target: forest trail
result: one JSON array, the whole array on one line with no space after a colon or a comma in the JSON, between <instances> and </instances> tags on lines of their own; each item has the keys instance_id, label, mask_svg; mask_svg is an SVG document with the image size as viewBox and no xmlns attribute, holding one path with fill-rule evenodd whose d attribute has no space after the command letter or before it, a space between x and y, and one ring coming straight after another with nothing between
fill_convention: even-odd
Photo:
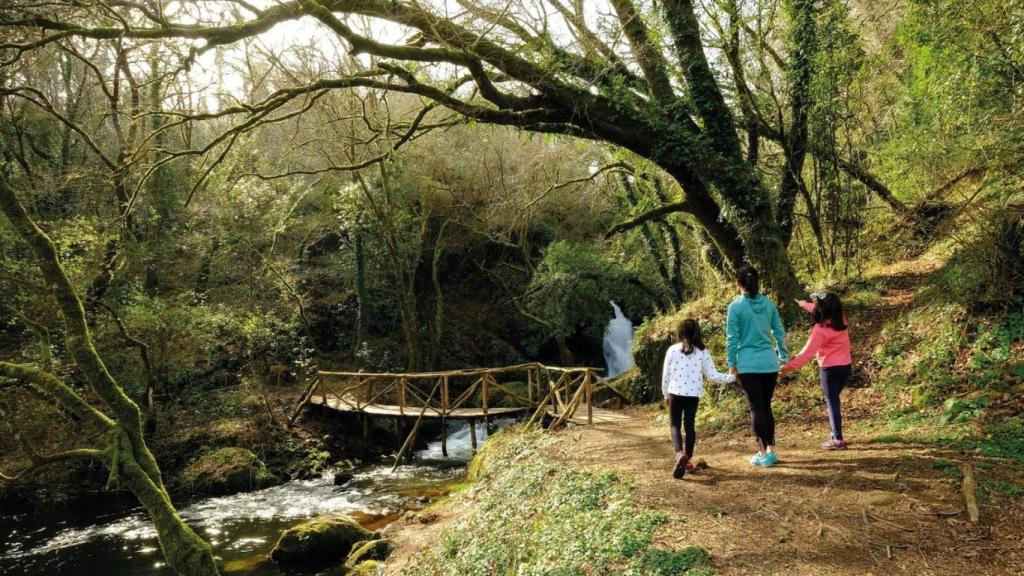
<instances>
[{"instance_id":1,"label":"forest trail","mask_svg":"<svg viewBox=\"0 0 1024 576\"><path fill-rule=\"evenodd\" d=\"M673 519L663 532L658 544L671 548L699 545L711 552L720 575L833 575L898 574L931 575L1024 573L1024 516L1019 506L999 510L983 508L981 522L973 526L964 515L958 477L949 477L948 468L935 469L937 459L956 460L956 455L942 454L931 448L901 444L860 444L852 433L850 450L826 452L817 448L828 426L824 418L813 418L802 424L785 423L778 428L780 464L771 469L756 469L748 463L754 445L744 430L700 439L695 458L706 460L710 467L675 481L671 476L673 455L666 424L657 422L653 409L641 409L627 422L562 433L568 463L584 469L610 469L631 481L640 505L670 514Z\"/></svg>"},{"instance_id":2,"label":"forest trail","mask_svg":"<svg viewBox=\"0 0 1024 576\"><path fill-rule=\"evenodd\" d=\"M879 391L871 387L849 390L843 394L851 448L845 451L823 451L818 446L828 433L825 410L779 424L779 464L771 469L756 469L747 462L755 447L746 428L715 435L700 431L695 458L707 460L709 467L675 481L671 476L673 457L666 421L655 408L635 408L629 421L561 433L566 462L584 469L610 469L631 480L641 505L670 514L673 519L658 543L667 547L703 546L713 555L719 575L738 575L1024 574L1024 513L1019 500L983 507L979 524L971 524L964 512L960 471L950 464L968 460L967 456L933 447L900 443L869 443L855 422L874 415L882 403ZM921 279L941 266L941 262L922 260L895 264L877 274L888 286L877 306L850 319L855 332L854 357L865 374L863 384L870 385L870 357L884 323L909 307Z\"/></svg>"}]
</instances>

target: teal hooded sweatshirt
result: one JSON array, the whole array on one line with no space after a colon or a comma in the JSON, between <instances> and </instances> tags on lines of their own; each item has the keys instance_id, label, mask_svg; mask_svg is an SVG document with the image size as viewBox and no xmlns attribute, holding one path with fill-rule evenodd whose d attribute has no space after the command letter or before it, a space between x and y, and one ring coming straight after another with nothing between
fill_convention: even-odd
<instances>
[{"instance_id":1,"label":"teal hooded sweatshirt","mask_svg":"<svg viewBox=\"0 0 1024 576\"><path fill-rule=\"evenodd\" d=\"M788 361L789 355L785 342L785 333L777 307L770 299L759 293L753 297L742 295L736 297L728 306L726 343L727 349L727 363L730 368L736 368L738 373L771 373L780 371L780 364Z\"/></svg>"}]
</instances>

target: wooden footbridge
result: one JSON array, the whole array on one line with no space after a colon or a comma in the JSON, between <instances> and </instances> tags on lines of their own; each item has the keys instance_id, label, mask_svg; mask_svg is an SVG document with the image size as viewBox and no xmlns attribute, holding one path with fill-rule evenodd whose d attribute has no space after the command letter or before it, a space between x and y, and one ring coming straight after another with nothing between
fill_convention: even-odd
<instances>
[{"instance_id":1,"label":"wooden footbridge","mask_svg":"<svg viewBox=\"0 0 1024 576\"><path fill-rule=\"evenodd\" d=\"M423 419L441 420L442 453L447 456L447 421L452 420L467 421L471 427L470 437L476 450L476 425L479 420L488 426L494 418L529 416L529 424L539 423L555 430L566 423L591 424L620 420L625 417L616 411L594 405L599 395L618 405L628 400L602 377L596 368L563 368L530 363L514 366L417 373L320 372L300 404L308 403L336 413L357 413L363 418L364 435L368 435L372 418L415 419L415 424L399 453L399 459L411 447Z\"/></svg>"}]
</instances>

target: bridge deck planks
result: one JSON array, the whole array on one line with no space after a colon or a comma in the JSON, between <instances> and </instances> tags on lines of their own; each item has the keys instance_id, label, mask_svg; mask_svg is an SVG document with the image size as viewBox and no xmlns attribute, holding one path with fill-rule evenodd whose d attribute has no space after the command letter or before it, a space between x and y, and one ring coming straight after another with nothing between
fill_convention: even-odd
<instances>
[{"instance_id":1,"label":"bridge deck planks","mask_svg":"<svg viewBox=\"0 0 1024 576\"><path fill-rule=\"evenodd\" d=\"M398 405L370 404L362 407L358 410L353 406L336 398L328 398L325 407L338 412L363 413L374 416L415 418L419 416L422 406L407 406L403 413ZM619 411L597 408L593 409L593 420L595 424L618 422L630 418ZM485 416L482 408L458 408L449 411L448 418L454 420L482 420ZM490 407L485 417L502 417L515 416L533 412L534 408L524 407ZM586 404L581 404L569 422L576 424L587 424L587 413ZM440 409L429 407L424 413L424 418L440 419L441 415ZM325 406L322 396L314 396L309 399L310 404ZM558 416L549 409L545 411L552 417Z\"/></svg>"},{"instance_id":2,"label":"bridge deck planks","mask_svg":"<svg viewBox=\"0 0 1024 576\"><path fill-rule=\"evenodd\" d=\"M398 405L371 404L363 406L358 410L353 406L334 398L328 398L326 407L336 411L344 412L363 413L375 416L418 418L423 406L407 406L403 413ZM456 408L449 411L447 418L457 420L482 419L485 415L482 408ZM490 407L487 412L486 417L501 417L521 414L531 411L529 407ZM441 412L439 408L428 407L422 417L437 419L441 418ZM321 396L310 397L310 403L323 406L324 402Z\"/></svg>"}]
</instances>

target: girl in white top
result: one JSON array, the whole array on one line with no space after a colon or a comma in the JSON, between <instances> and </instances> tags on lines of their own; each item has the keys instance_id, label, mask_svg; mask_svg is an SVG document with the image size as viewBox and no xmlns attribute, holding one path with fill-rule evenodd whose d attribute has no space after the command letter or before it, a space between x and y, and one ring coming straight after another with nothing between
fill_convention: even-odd
<instances>
[{"instance_id":1,"label":"girl in white top","mask_svg":"<svg viewBox=\"0 0 1024 576\"><path fill-rule=\"evenodd\" d=\"M711 355L705 348L697 320L691 318L683 321L678 330L678 342L667 349L663 365L662 388L665 404L670 410L670 431L676 454L673 476L678 479L683 477L687 471L694 470L691 461L696 438L694 424L697 407L704 390L703 382L705 378L720 384L735 382L735 375L718 373ZM685 431L685 451L680 431L681 423Z\"/></svg>"}]
</instances>

